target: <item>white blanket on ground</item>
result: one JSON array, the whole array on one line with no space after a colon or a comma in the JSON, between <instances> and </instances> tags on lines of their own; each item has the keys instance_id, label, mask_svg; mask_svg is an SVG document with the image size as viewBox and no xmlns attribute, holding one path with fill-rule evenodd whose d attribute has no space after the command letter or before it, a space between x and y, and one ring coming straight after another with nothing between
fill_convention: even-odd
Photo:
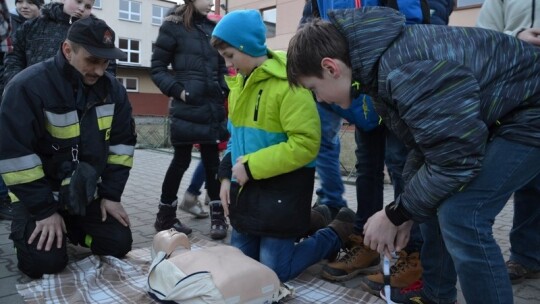
<instances>
[{"instance_id":1,"label":"white blanket on ground","mask_svg":"<svg viewBox=\"0 0 540 304\"><path fill-rule=\"evenodd\" d=\"M123 260L112 257L91 256L69 264L61 273L53 275L46 275L41 279L32 281L26 284L20 284L16 286L19 293L27 303L95 303L104 304L131 303L135 304L152 303L158 303L149 296L146 290L148 271L151 263L150 248L132 250ZM287 285L294 287L294 294L285 299L283 303L385 303L380 299L358 289L351 289L327 282L308 274L304 273L297 278L287 283ZM192 249L214 246L212 242L196 238L191 238Z\"/></svg>"}]
</instances>

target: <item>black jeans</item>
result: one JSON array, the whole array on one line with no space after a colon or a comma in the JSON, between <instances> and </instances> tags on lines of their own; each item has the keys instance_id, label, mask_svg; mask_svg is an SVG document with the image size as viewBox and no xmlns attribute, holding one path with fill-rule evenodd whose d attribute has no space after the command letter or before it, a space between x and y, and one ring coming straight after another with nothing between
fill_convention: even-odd
<instances>
[{"instance_id":1,"label":"black jeans","mask_svg":"<svg viewBox=\"0 0 540 304\"><path fill-rule=\"evenodd\" d=\"M171 204L177 199L177 195L183 175L190 165L191 157L192 145L179 145L174 147L174 155L170 165L166 173L162 186L161 202L165 204ZM219 154L217 144L201 144L200 146L201 158L205 168L206 180L206 187L210 200L219 200L219 190L220 185L217 176L219 164Z\"/></svg>"},{"instance_id":2,"label":"black jeans","mask_svg":"<svg viewBox=\"0 0 540 304\"><path fill-rule=\"evenodd\" d=\"M130 228L124 226L109 214L103 223L101 219L100 199L94 201L87 207L86 216L72 216L63 211L59 211L65 222L68 236L64 235L61 249L56 247L56 239L49 251L36 249L39 238L39 234L32 244L27 243L36 226L35 220L31 219L20 203L16 203L15 219L13 220L10 237L13 241L17 252L18 268L31 278L39 278L44 274L51 274L63 271L68 261L66 246L67 237L74 244L90 248L93 254L100 255L111 255L119 258L124 256L131 250L132 236Z\"/></svg>"}]
</instances>

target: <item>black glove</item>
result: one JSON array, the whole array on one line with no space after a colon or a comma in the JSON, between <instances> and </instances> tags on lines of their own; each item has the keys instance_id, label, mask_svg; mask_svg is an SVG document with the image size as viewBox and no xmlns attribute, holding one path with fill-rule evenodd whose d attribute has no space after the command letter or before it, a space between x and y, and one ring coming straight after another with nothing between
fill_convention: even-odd
<instances>
[{"instance_id":1,"label":"black glove","mask_svg":"<svg viewBox=\"0 0 540 304\"><path fill-rule=\"evenodd\" d=\"M62 185L60 189L60 202L65 205L69 213L73 215L86 216L86 207L93 201L97 185L98 176L94 168L87 163L83 162L75 163L69 184Z\"/></svg>"}]
</instances>

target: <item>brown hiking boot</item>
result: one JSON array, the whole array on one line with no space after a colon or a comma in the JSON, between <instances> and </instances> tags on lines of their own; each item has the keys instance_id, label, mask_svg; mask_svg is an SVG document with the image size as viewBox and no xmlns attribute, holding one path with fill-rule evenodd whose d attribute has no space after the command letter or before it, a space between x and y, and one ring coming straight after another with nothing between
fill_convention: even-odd
<instances>
[{"instance_id":1,"label":"brown hiking boot","mask_svg":"<svg viewBox=\"0 0 540 304\"><path fill-rule=\"evenodd\" d=\"M421 278L423 270L420 260L419 252L413 252L409 254L402 249L399 253L399 257L395 264L390 269L390 286L394 288L405 288ZM383 273L379 271L378 273L367 276L360 281L360 287L365 291L377 296L384 287L384 282Z\"/></svg>"},{"instance_id":2,"label":"brown hiking boot","mask_svg":"<svg viewBox=\"0 0 540 304\"><path fill-rule=\"evenodd\" d=\"M380 261L380 256L378 252L371 249L363 245L363 236L352 234L349 237L349 243L351 247L345 251L345 255L341 257L336 261L328 264L323 267L321 276L325 279L332 281L346 281L360 274L370 274L374 273L378 270Z\"/></svg>"}]
</instances>

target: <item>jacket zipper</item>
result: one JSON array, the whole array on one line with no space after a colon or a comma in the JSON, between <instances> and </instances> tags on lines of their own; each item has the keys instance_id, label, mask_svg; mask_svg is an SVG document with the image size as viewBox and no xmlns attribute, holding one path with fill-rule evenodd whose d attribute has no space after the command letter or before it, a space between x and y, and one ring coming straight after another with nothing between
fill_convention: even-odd
<instances>
[{"instance_id":1,"label":"jacket zipper","mask_svg":"<svg viewBox=\"0 0 540 304\"><path fill-rule=\"evenodd\" d=\"M254 121L256 121L258 120L258 116L259 106L260 101L263 90L262 89L258 92L257 99L255 107L254 116Z\"/></svg>"}]
</instances>

